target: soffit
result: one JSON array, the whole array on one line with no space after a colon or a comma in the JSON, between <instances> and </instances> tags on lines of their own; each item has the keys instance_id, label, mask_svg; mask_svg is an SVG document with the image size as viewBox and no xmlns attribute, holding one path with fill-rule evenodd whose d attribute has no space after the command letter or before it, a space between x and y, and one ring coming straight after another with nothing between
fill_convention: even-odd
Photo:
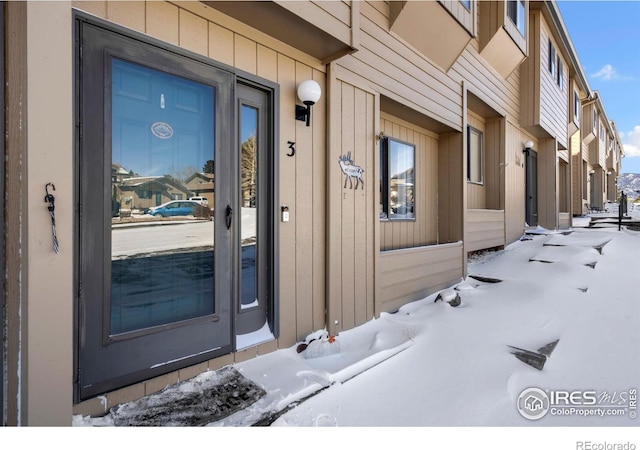
<instances>
[{"instance_id":1,"label":"soffit","mask_svg":"<svg viewBox=\"0 0 640 450\"><path fill-rule=\"evenodd\" d=\"M225 14L289 45L324 62L337 58L355 50L344 42L312 24L290 11L271 1L204 1L203 3Z\"/></svg>"}]
</instances>

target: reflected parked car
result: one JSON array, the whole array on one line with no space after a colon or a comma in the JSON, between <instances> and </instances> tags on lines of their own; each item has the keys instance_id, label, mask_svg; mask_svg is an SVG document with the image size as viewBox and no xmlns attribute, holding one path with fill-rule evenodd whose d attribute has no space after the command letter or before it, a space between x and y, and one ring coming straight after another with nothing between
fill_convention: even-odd
<instances>
[{"instance_id":1,"label":"reflected parked car","mask_svg":"<svg viewBox=\"0 0 640 450\"><path fill-rule=\"evenodd\" d=\"M174 200L153 208L149 208L149 210L144 213L154 216L168 217L179 216L190 216L210 218L211 216L211 211L196 201L182 200Z\"/></svg>"}]
</instances>

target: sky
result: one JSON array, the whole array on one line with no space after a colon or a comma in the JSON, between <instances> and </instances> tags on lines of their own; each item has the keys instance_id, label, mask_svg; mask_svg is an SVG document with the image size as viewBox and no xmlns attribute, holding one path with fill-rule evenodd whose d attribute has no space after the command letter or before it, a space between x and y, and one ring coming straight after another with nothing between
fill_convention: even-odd
<instances>
[{"instance_id":1,"label":"sky","mask_svg":"<svg viewBox=\"0 0 640 450\"><path fill-rule=\"evenodd\" d=\"M304 340L309 346L298 353L298 344L232 365L242 375L267 393L250 406L200 429L180 427L178 410L168 415L165 423L176 425L171 436L155 428L152 433L114 427L114 420L126 421L157 403L178 404L180 396L215 380L217 372L208 372L145 399L126 404L102 418L74 416L74 436L86 436L68 442L68 449L98 435L86 429L111 430L104 448L113 448L114 436L135 437L171 448L201 432L201 438L251 442L260 447L322 449L344 446L344 435L313 432L318 427L349 430L351 440L355 436L360 447L383 448L408 444L416 448L461 449L640 449L637 391L640 387L640 311L637 276L640 233L611 225L585 229L588 218L578 220L570 235L539 228L501 251L487 253L470 260L469 273L481 279L463 278L456 285L336 335L333 342L323 339L324 331L319 329ZM525 350L542 354L546 345L557 342L540 370L524 363L514 353ZM273 421L268 436L248 427L270 411L279 411L291 405L297 405ZM461 303L455 307L437 298L451 299L457 295ZM528 402L540 400L543 406L527 409ZM640 220L640 207L630 213Z\"/></svg>"},{"instance_id":2,"label":"sky","mask_svg":"<svg viewBox=\"0 0 640 450\"><path fill-rule=\"evenodd\" d=\"M561 0L557 2L566 27L591 88L599 92L608 116L615 123L624 146L626 156L622 160L621 173L640 173L640 0L614 1Z\"/></svg>"}]
</instances>

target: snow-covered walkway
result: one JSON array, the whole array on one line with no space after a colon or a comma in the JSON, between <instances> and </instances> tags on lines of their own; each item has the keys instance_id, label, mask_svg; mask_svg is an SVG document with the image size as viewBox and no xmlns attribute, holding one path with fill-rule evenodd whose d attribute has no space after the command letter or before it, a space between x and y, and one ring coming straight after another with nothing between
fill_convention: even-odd
<instances>
[{"instance_id":1,"label":"snow-covered walkway","mask_svg":"<svg viewBox=\"0 0 640 450\"><path fill-rule=\"evenodd\" d=\"M328 355L309 358L308 349L298 354L295 346L234 365L238 372L265 390L266 395L241 411L208 425L214 427L249 426L266 417L274 427L448 427L452 426L513 427L620 427L616 433L622 440L627 430L638 431L636 394L640 384L640 232L612 229L574 229L571 234L531 234L503 250L471 259L468 277L453 288L462 301L456 308L434 296L406 305L394 314L386 314L359 327L339 334ZM515 357L511 347L537 352L541 347L557 340L557 344L540 371ZM75 426L112 425L108 417L97 419L75 417Z\"/></svg>"}]
</instances>

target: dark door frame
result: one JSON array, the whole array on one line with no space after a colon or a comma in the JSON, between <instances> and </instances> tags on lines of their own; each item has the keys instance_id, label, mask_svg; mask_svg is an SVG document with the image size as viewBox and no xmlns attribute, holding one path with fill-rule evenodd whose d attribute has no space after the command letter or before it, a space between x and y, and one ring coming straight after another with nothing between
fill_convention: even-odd
<instances>
[{"instance_id":1,"label":"dark door frame","mask_svg":"<svg viewBox=\"0 0 640 450\"><path fill-rule=\"evenodd\" d=\"M152 46L155 52L165 52L172 58L187 58L195 64L205 65L214 70L223 71L230 75L235 84L231 90L232 104L238 105L237 88L238 83L265 91L269 99L266 110L270 117L270 129L268 134L270 157L267 166L271 173L272 182L262 188L267 197L266 208L271 212L263 218L267 226L262 229L271 229L271 235L261 237L273 249L266 263L266 273L271 281L266 287L268 300L266 318L275 337L279 335L278 279L279 281L278 236L279 215L277 210L278 196L278 161L277 144L279 140L278 126L279 88L277 84L214 61L186 50L124 28L120 26L78 11L74 11L77 41L82 41L82 27L88 25L116 34L123 38ZM76 243L76 270L75 281L77 292L74 313L76 328L74 335L74 370L76 374L74 394L74 403L125 385L141 381L209 359L235 351L235 327L234 310L231 317L232 341L230 345L220 349L213 354L197 356L197 361L192 358L169 364L160 369L149 369L131 376L115 378L110 382L83 390L80 349L87 326L83 319L85 308L81 296L88 283L82 283L79 276L83 261L77 258L83 250ZM81 52L77 47L76 52L76 103L81 103L84 96L80 88L82 58L86 58L86 51ZM79 155L81 141L88 139L89 132L84 125L79 127L76 139L76 154ZM224 206L216 200L215 212L218 223L224 224ZM236 125L233 121L225 125L233 137ZM76 225L76 233L82 230L83 217L78 217ZM235 107L231 106L231 118L236 116ZM216 230L216 243L223 240ZM233 296L231 304L238 304L237 299ZM234 224L239 215L234 213ZM75 119L79 124L79 116Z\"/></svg>"},{"instance_id":2,"label":"dark door frame","mask_svg":"<svg viewBox=\"0 0 640 450\"><path fill-rule=\"evenodd\" d=\"M538 191L537 187L538 183L537 174L537 152L532 149L525 149L525 220L528 226L537 226L539 222L538 211Z\"/></svg>"},{"instance_id":3,"label":"dark door frame","mask_svg":"<svg viewBox=\"0 0 640 450\"><path fill-rule=\"evenodd\" d=\"M4 138L5 134L4 130L5 124L5 93L4 70L5 66L4 45L5 41L4 32L4 13L5 1L0 4L0 61L2 69L0 72L0 135L3 137L0 141L0 172L3 182L0 183L0 198L4 199L5 159L5 142ZM5 385L4 373L6 364L5 345L6 328L4 315L5 301L4 277L0 277L0 290L1 294L0 309L0 342L1 346L0 353L0 426L5 426L5 401L4 397ZM5 272L4 247L4 233L5 225L4 208L0 208L0 225L2 229L0 236L0 270L3 275Z\"/></svg>"}]
</instances>

